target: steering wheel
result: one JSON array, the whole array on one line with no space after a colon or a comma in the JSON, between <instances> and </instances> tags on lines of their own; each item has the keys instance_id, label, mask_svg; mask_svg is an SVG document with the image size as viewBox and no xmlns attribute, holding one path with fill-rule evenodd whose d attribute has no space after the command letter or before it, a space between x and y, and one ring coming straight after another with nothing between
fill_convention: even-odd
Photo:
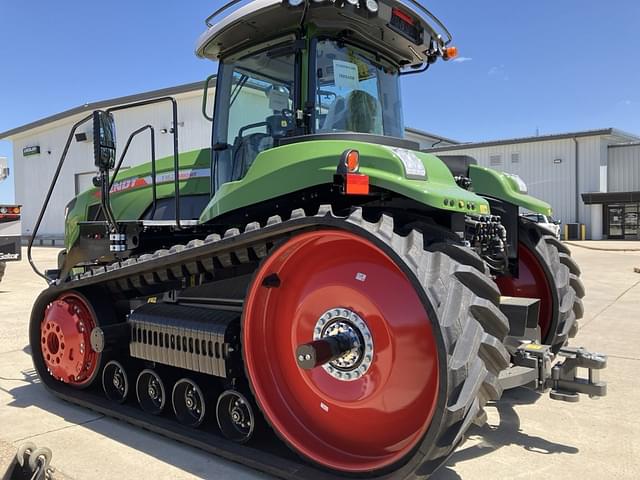
<instances>
[{"instance_id":1,"label":"steering wheel","mask_svg":"<svg viewBox=\"0 0 640 480\"><path fill-rule=\"evenodd\" d=\"M243 133L247 130L260 127L264 127L268 126L266 121L261 121L263 122L258 122L244 126L239 129L237 137L239 138L243 138Z\"/></svg>"}]
</instances>

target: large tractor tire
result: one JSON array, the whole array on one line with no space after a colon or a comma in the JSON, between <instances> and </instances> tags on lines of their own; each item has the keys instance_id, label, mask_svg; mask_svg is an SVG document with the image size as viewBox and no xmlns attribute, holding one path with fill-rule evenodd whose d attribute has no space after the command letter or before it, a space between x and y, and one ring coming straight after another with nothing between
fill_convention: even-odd
<instances>
[{"instance_id":1,"label":"large tractor tire","mask_svg":"<svg viewBox=\"0 0 640 480\"><path fill-rule=\"evenodd\" d=\"M0 261L0 281L2 281L2 279L5 273L6 267L6 262Z\"/></svg>"},{"instance_id":2,"label":"large tractor tire","mask_svg":"<svg viewBox=\"0 0 640 480\"><path fill-rule=\"evenodd\" d=\"M567 247L556 238L546 233L533 222L521 218L519 224L519 272L517 277L499 277L496 281L503 295L519 297L531 297L540 299L539 324L542 343L552 345L553 350L557 351L565 345L569 339L576 335L578 328L578 319L582 318L584 311L582 299L585 294L585 289L580 277L580 270Z\"/></svg>"},{"instance_id":3,"label":"large tractor tire","mask_svg":"<svg viewBox=\"0 0 640 480\"><path fill-rule=\"evenodd\" d=\"M344 220L344 228L320 228L298 233L272 251L257 270L246 297L242 323L243 353L247 377L259 408L276 434L295 452L317 466L343 476L362 476L401 479L430 474L452 453L471 424L483 419L483 405L502 396L497 376L510 363L503 342L509 326L498 306L500 292L490 277L470 264L460 263L442 251L425 251L422 234L414 230L405 237L394 233L393 220L384 214L376 224L365 221L359 209ZM362 358L349 358L308 369L300 368L297 346L319 338L331 329L352 334L363 342Z\"/></svg>"}]
</instances>

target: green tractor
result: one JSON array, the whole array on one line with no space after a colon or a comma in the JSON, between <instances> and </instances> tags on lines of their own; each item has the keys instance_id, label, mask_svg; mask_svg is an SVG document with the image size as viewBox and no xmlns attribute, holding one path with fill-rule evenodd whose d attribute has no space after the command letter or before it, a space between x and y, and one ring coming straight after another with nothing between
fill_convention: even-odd
<instances>
[{"instance_id":1,"label":"green tractor","mask_svg":"<svg viewBox=\"0 0 640 480\"><path fill-rule=\"evenodd\" d=\"M436 17L414 0L349 0L345 1L257 0L241 6L235 0L209 17L196 54L219 62L213 116L206 103L209 78L204 87L203 114L212 121L211 149L179 153L177 101L168 97L93 112L73 127L33 234L39 227L75 130L84 122L93 121L96 187L73 198L66 210L66 249L60 253L58 268L40 274L50 283L35 302L29 326L33 361L45 386L57 396L284 478L406 478L433 473L463 440L468 427L484 420L483 405L500 398L503 390L523 385L561 400L576 401L579 393L604 396L607 386L597 378L607 357L565 346L582 312L580 272L565 246L519 216L519 208L550 215L550 205L530 196L520 178L483 167L467 157L437 157L404 138L399 78L424 71L440 58L447 60L457 55L448 31ZM163 102L172 109L174 155L155 160L154 128L148 124L132 133L117 159L113 111ZM151 135L151 162L119 172L133 137L147 132ZM576 378L577 367L589 369L589 379Z\"/></svg>"}]
</instances>

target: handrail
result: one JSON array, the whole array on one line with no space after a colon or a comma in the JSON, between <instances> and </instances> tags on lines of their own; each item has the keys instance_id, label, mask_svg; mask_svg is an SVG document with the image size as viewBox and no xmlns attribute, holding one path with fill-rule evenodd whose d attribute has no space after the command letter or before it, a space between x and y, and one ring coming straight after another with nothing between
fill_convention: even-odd
<instances>
[{"instance_id":1,"label":"handrail","mask_svg":"<svg viewBox=\"0 0 640 480\"><path fill-rule=\"evenodd\" d=\"M37 268L32 258L32 247L36 236L42 221L58 179L76 130L81 125L93 118L93 113L91 113L74 124L69 135L58 164L44 202L38 217L28 244L27 253L28 262L35 273L49 283L49 278Z\"/></svg>"},{"instance_id":2,"label":"handrail","mask_svg":"<svg viewBox=\"0 0 640 480\"><path fill-rule=\"evenodd\" d=\"M159 98L113 107L106 110L109 113L116 111L144 106L164 102L171 102L172 106L173 127L172 130L173 135L174 179L175 209L176 213L176 229L182 229L180 218L180 194L179 187L180 178L178 140L178 120L177 101L172 97L161 97ZM155 188L155 175L154 173L153 183ZM151 166L155 171L155 164Z\"/></svg>"},{"instance_id":3,"label":"handrail","mask_svg":"<svg viewBox=\"0 0 640 480\"><path fill-rule=\"evenodd\" d=\"M419 2L415 0L399 0L401 1L405 1L410 3L416 7L420 10L430 18L441 28L448 38L444 43L444 45L448 45L453 40L453 36L443 23L431 12Z\"/></svg>"},{"instance_id":4,"label":"handrail","mask_svg":"<svg viewBox=\"0 0 640 480\"><path fill-rule=\"evenodd\" d=\"M208 28L213 27L214 24L210 23L210 21L221 13L241 2L247 0L233 0L228 3L222 6L222 7L215 11L205 19L205 23Z\"/></svg>"},{"instance_id":5,"label":"handrail","mask_svg":"<svg viewBox=\"0 0 640 480\"><path fill-rule=\"evenodd\" d=\"M213 122L213 116L208 115L207 110L208 95L208 91L209 85L212 79L216 79L217 74L212 74L206 78L204 84L204 88L202 106L202 113L205 118L209 121Z\"/></svg>"},{"instance_id":6,"label":"handrail","mask_svg":"<svg viewBox=\"0 0 640 480\"><path fill-rule=\"evenodd\" d=\"M109 183L109 193L111 191L124 159L132 142L133 138L142 133L146 130L150 131L151 164L152 174L152 203L151 218L155 214L157 201L156 169L155 138L155 128L149 124L138 129L131 133L128 139L117 163L113 171L111 179ZM102 205L101 208L96 211L96 215L94 217L94 221L97 219L102 209Z\"/></svg>"}]
</instances>

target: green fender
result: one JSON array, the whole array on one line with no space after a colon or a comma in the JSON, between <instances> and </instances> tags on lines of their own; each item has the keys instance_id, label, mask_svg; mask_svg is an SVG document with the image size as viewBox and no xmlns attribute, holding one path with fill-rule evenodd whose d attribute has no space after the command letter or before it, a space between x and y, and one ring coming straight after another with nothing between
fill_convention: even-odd
<instances>
[{"instance_id":1,"label":"green fender","mask_svg":"<svg viewBox=\"0 0 640 480\"><path fill-rule=\"evenodd\" d=\"M341 154L348 149L357 149L360 154L360 172L369 176L370 185L400 194L431 207L452 212L486 214L490 212L488 201L472 192L459 188L447 166L434 155L420 152L411 152L424 167L426 179L408 178L397 149L376 144L344 140L318 140L291 144L270 149L259 154L243 179L222 185L200 216L199 223L206 223L226 213L313 186L332 183ZM123 171L117 176L111 196L112 210L118 220L141 219L151 204L150 164L146 163ZM209 194L209 173L210 149L180 153L180 195ZM79 234L79 223L88 220L89 209L100 202L99 189L93 188L77 196L67 215L65 241L67 248L74 244ZM171 198L174 194L172 156L157 160L158 199Z\"/></svg>"},{"instance_id":2,"label":"green fender","mask_svg":"<svg viewBox=\"0 0 640 480\"><path fill-rule=\"evenodd\" d=\"M258 155L245 176L240 180L226 183L220 187L199 218L201 223L208 222L223 214L296 191L322 184L332 183L341 154L348 149L357 149L360 155L360 172L369 176L370 185L392 191L432 207L453 212L489 214L489 203L482 197L458 187L450 171L440 159L428 153L412 152L422 163L426 172L426 179L407 178L403 164L393 148L376 144L346 140L315 140L286 145L266 150Z\"/></svg>"},{"instance_id":3,"label":"green fender","mask_svg":"<svg viewBox=\"0 0 640 480\"><path fill-rule=\"evenodd\" d=\"M480 195L499 199L537 213L548 215L552 215L552 208L550 204L520 191L517 181L512 177L507 174L488 168L475 165L471 165L469 172L470 178L472 182L474 192Z\"/></svg>"}]
</instances>

